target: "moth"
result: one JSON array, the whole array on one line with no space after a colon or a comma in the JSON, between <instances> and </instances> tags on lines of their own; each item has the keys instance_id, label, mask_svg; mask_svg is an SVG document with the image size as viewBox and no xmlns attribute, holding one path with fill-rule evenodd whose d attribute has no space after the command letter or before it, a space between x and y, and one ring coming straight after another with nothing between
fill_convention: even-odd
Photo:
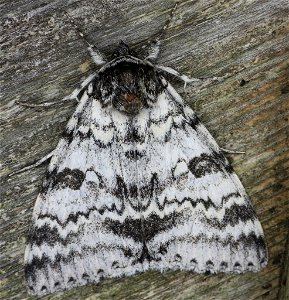
<instances>
[{"instance_id":1,"label":"moth","mask_svg":"<svg viewBox=\"0 0 289 300\"><path fill-rule=\"evenodd\" d=\"M155 64L160 44L153 45L146 57L142 58L124 43L120 43L112 58L106 62L99 52L93 52L94 61L102 67L85 82L76 93L80 100L76 109L67 125L63 136L53 153L42 189L37 198L33 213L32 224L25 253L25 274L29 293L40 295L100 281L104 278L127 276L148 270L183 270L205 273L258 271L267 264L267 252L263 231L243 186L220 148L196 115L166 79L166 74L170 73L190 83L188 78L172 69Z\"/></svg>"}]
</instances>

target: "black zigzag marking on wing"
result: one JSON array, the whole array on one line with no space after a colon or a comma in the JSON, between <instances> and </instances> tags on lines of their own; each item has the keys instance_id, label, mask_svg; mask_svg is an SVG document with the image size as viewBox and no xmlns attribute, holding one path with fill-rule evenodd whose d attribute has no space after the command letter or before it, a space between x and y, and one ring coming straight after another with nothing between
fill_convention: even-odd
<instances>
[{"instance_id":1,"label":"black zigzag marking on wing","mask_svg":"<svg viewBox=\"0 0 289 300\"><path fill-rule=\"evenodd\" d=\"M166 206L172 204L177 203L179 207L180 206L186 202L190 202L191 206L194 208L200 203L202 203L206 210L207 210L212 207L216 209L218 209L222 208L225 203L232 197L242 197L239 192L234 192L236 193L231 193L222 197L221 203L220 205L216 205L209 197L206 199L200 198L194 199L189 197L185 197L181 200L173 199L169 200L166 196L162 204L161 205L159 201L157 201L157 205L159 209L159 210L163 211Z\"/></svg>"},{"instance_id":2,"label":"black zigzag marking on wing","mask_svg":"<svg viewBox=\"0 0 289 300\"><path fill-rule=\"evenodd\" d=\"M167 253L167 249L170 245L172 243L184 242L194 244L201 242L210 245L220 245L225 248L226 246L230 246L232 251L237 251L240 246L242 246L245 248L251 248L255 249L260 263L264 262L263 259L266 259L267 255L266 248L266 244L263 235L257 235L253 230L249 234L241 233L236 240L234 236L227 234L225 238L222 239L220 236L216 235L209 237L204 233L196 235L192 235L188 236L189 235L174 236L168 237L167 241L161 243L159 249L159 253ZM262 252L265 256L259 256Z\"/></svg>"},{"instance_id":3,"label":"black zigzag marking on wing","mask_svg":"<svg viewBox=\"0 0 289 300\"><path fill-rule=\"evenodd\" d=\"M196 114L191 115L193 116L188 117L184 111L184 107L182 106L176 106L175 108L166 115L158 120L159 121L153 120L155 121L149 120L148 125L149 126L152 124L159 125L165 123L166 123L169 118L169 117L173 117L172 127L171 126L170 133L172 128L176 129L181 129L187 132L187 126L191 128L196 131L197 131L198 125L202 124L201 123L200 120ZM180 123L173 122L175 117L180 117L181 121Z\"/></svg>"},{"instance_id":4,"label":"black zigzag marking on wing","mask_svg":"<svg viewBox=\"0 0 289 300\"><path fill-rule=\"evenodd\" d=\"M112 138L109 142L105 143L104 143L99 139L97 139L93 133L92 129L90 128L87 132L75 131L77 132L69 131L64 131L63 136L63 137L68 143L69 144L77 137L79 137L80 141L84 141L82 140L93 138L95 145L102 149L105 149L110 147L114 140L114 138ZM110 129L103 129L104 132Z\"/></svg>"},{"instance_id":5,"label":"black zigzag marking on wing","mask_svg":"<svg viewBox=\"0 0 289 300\"><path fill-rule=\"evenodd\" d=\"M60 243L65 246L73 242L73 239L79 237L82 231L83 230L79 227L78 226L78 231L76 233L72 232L68 233L66 237L62 238L58 231L57 227L52 227L48 224L47 223L39 227L32 227L29 234L28 239L29 244L31 245L35 245L39 246L45 243L46 244L52 246L56 244L56 243Z\"/></svg>"},{"instance_id":6,"label":"black zigzag marking on wing","mask_svg":"<svg viewBox=\"0 0 289 300\"><path fill-rule=\"evenodd\" d=\"M103 225L105 229L110 230L117 236L131 237L136 241L147 241L160 232L182 223L182 212L178 213L175 212L162 218L153 213L147 219L133 219L129 217L122 222L108 218L105 218ZM223 218L220 222L217 218L204 218L203 222L209 224L210 226L222 229L229 225L233 226L241 222L245 223L249 220L253 221L257 220L255 213L252 207L247 205L240 205L234 204L230 207L225 209L225 213ZM62 238L55 227L51 227L47 224L42 226L33 228L29 237L29 242L32 244L40 245L45 242L52 246L56 241L66 245L77 235L77 233L70 233L64 238ZM69 216L65 223L60 224L64 228L69 221L76 223L79 217L83 216L88 219L91 212L97 210L90 208L87 213L79 213ZM195 206L199 203L203 203L206 210L215 205L210 205L208 201L200 201L196 202L185 199L182 201L177 203L181 205L186 201L188 201ZM38 218L47 218L58 221L57 217L49 215L43 215Z\"/></svg>"},{"instance_id":7,"label":"black zigzag marking on wing","mask_svg":"<svg viewBox=\"0 0 289 300\"><path fill-rule=\"evenodd\" d=\"M40 214L37 219L43 219L47 218L51 220L58 222L56 223L58 224L64 228L69 222L77 223L78 219L82 216L88 219L91 213L97 211L98 211L100 215L103 215L106 211L110 212L114 212L121 216L123 213L125 209L125 207L124 203L122 203L120 209L117 208L115 204L113 204L109 207L105 205L100 208L93 206L89 208L88 208L86 212L78 212L74 214L69 214L68 218L63 222L60 221L58 217L50 214Z\"/></svg>"},{"instance_id":8,"label":"black zigzag marking on wing","mask_svg":"<svg viewBox=\"0 0 289 300\"><path fill-rule=\"evenodd\" d=\"M229 225L233 226L241 222L245 224L248 221L253 221L257 220L257 218L254 210L251 205L246 204L242 205L241 205L234 203L233 205L225 209L225 213L221 221L220 221L216 218L210 217L212 218L207 218L206 217L205 222L211 226L216 228L223 229L227 226Z\"/></svg>"},{"instance_id":9,"label":"black zigzag marking on wing","mask_svg":"<svg viewBox=\"0 0 289 300\"><path fill-rule=\"evenodd\" d=\"M53 260L46 253L42 253L42 257L34 256L30 263L25 264L25 276L27 280L37 281L36 275L38 270L42 270L46 269L48 265L52 268L50 269L59 270L61 273L60 266L61 263L66 264L74 264L73 259L81 258L85 255L83 254L90 255L98 254L100 250L101 252L106 251L110 251L116 249L121 250L126 258L130 258L138 256L134 253L133 253L131 249L127 247L122 247L114 245L111 245L108 247L104 245L100 245L99 247L93 247L85 246L80 249L80 251L71 250L66 256L58 253Z\"/></svg>"},{"instance_id":10,"label":"black zigzag marking on wing","mask_svg":"<svg viewBox=\"0 0 289 300\"><path fill-rule=\"evenodd\" d=\"M77 137L82 141L86 139L89 139L93 134L92 130L90 129L86 132L78 131L78 130L74 132L74 131L65 130L62 135L62 136L68 143L69 144Z\"/></svg>"},{"instance_id":11,"label":"black zigzag marking on wing","mask_svg":"<svg viewBox=\"0 0 289 300\"><path fill-rule=\"evenodd\" d=\"M187 130L188 126L191 127L191 125L186 119L182 118L181 122L176 122L173 120L172 119L172 123L169 129L165 132L163 140L164 143L166 143L170 141L172 136L172 130L179 130L179 129L183 132L185 132L189 131Z\"/></svg>"},{"instance_id":12,"label":"black zigzag marking on wing","mask_svg":"<svg viewBox=\"0 0 289 300\"><path fill-rule=\"evenodd\" d=\"M185 239L193 244L200 242L210 244L218 244L224 247L230 245L232 251L236 251L241 246L247 248L252 248L256 250L257 257L261 264L265 262L267 258L266 245L263 236L257 236L255 232L252 231L249 235L242 234L236 239L232 236L228 236L223 240L218 236L208 238L205 234L200 234L196 236L192 236L189 238L186 236L176 237L172 237L169 241L162 243L157 251L162 254L166 254L168 246L177 239L181 241ZM60 262L67 264L73 262L73 259L82 258L85 252L86 255L92 254L97 254L100 250L105 251L105 245L101 245L98 247L91 247L85 246L81 248L79 252L72 250L65 256L57 254L54 259L49 258L44 252L41 257L35 256L33 257L32 261L25 266L25 276L33 281L37 280L35 275L37 270L45 269L49 264L51 268L58 269ZM126 257L140 257L142 253L133 254L131 249L114 245L110 245L110 248L106 251L112 250L116 248L122 251ZM151 254L152 258L153 254Z\"/></svg>"},{"instance_id":13,"label":"black zigzag marking on wing","mask_svg":"<svg viewBox=\"0 0 289 300\"><path fill-rule=\"evenodd\" d=\"M61 171L57 173L57 169L55 169L51 172L50 172L46 175L46 179L43 184L41 193L45 194L49 188L54 189L62 189L69 188L75 190L81 189L80 188L82 184L85 179L85 173L78 169L72 169L66 168Z\"/></svg>"},{"instance_id":14,"label":"black zigzag marking on wing","mask_svg":"<svg viewBox=\"0 0 289 300\"><path fill-rule=\"evenodd\" d=\"M154 238L156 234L167 230L173 228L176 224L180 224L182 217L182 213L174 212L162 218L155 213L150 214L147 218L143 219L134 219L130 217L127 218L122 222L108 218L106 218L103 224L105 228L111 231L116 235L131 238L138 242L148 241Z\"/></svg>"},{"instance_id":15,"label":"black zigzag marking on wing","mask_svg":"<svg viewBox=\"0 0 289 300\"><path fill-rule=\"evenodd\" d=\"M145 142L145 135L139 133L138 129L134 126L132 124L128 124L128 129L124 138L124 141L122 142L130 144L131 143L136 143L141 144Z\"/></svg>"},{"instance_id":16,"label":"black zigzag marking on wing","mask_svg":"<svg viewBox=\"0 0 289 300\"><path fill-rule=\"evenodd\" d=\"M171 133L172 129L181 129L187 131L187 126L189 126L195 130L200 122L196 115L188 120L187 119L183 111L179 110L176 111L172 111L163 117L157 120L148 120L147 125L149 127L152 125L159 125L165 123L171 117L181 116L182 118L181 122L177 123L172 120L172 124L170 128L165 135L164 142L168 142L171 137ZM111 146L112 142L120 142L115 134L113 139L107 143L103 143L100 139L97 139L94 135L92 130L90 129L86 132L81 132L77 128L72 130L66 128L63 134L63 138L70 144L74 138L79 137L81 141L93 137L95 144L99 147L104 149ZM127 123L127 132L124 139L120 141L123 143L137 143L141 144L145 142L145 135L139 133L138 128L132 123ZM117 129L113 123L109 124L110 125L101 126L101 130L105 131L113 129L116 133ZM98 128L100 126L97 124L93 124ZM80 122L80 120L77 121Z\"/></svg>"},{"instance_id":17,"label":"black zigzag marking on wing","mask_svg":"<svg viewBox=\"0 0 289 300\"><path fill-rule=\"evenodd\" d=\"M56 221L60 226L64 228L70 222L77 223L79 217L83 216L87 219L89 218L91 213L97 211L102 215L107 211L110 212L114 212L121 216L124 213L125 205L123 201L120 209L117 209L116 205L112 203L111 207L103 206L100 208L95 207L95 206L88 208L86 212L78 212L74 214L70 214L64 223L60 221L57 216L49 214L40 214L37 219L43 219L47 218L53 221ZM241 197L240 193L232 193L222 197L222 200L220 206L218 206L210 199L205 200L201 198L197 199L194 199L186 197L179 201L175 199L169 200L166 197L162 205L157 201L158 208L163 211L166 206L172 204L177 203L179 207L186 202L190 202L193 208L197 206L197 204L202 203L205 209L207 210L212 207L216 209L222 208L225 203L232 197ZM249 207L249 213L247 213L248 219L255 217L254 211L251 212ZM228 217L225 218L226 222L222 225L225 226L231 222L231 219ZM237 213L235 213L236 217L237 219ZM228 210L228 215L230 213ZM243 219L245 220L245 216Z\"/></svg>"},{"instance_id":18,"label":"black zigzag marking on wing","mask_svg":"<svg viewBox=\"0 0 289 300\"><path fill-rule=\"evenodd\" d=\"M144 219L134 219L130 217L127 218L122 222L108 218L105 218L102 224L103 228L105 231L109 230L117 236L120 236L132 238L137 242L141 242L150 240L158 233L167 229L171 228L181 221L182 213L173 213L169 215L162 218L155 214L151 214L148 218ZM67 245L73 241L80 233L80 227L78 232L69 232L65 238L60 235L56 227L52 227L47 223L39 227L35 227L31 229L28 240L31 245L35 245L39 246L44 243L45 243L51 246L58 242L64 245Z\"/></svg>"},{"instance_id":19,"label":"black zigzag marking on wing","mask_svg":"<svg viewBox=\"0 0 289 300\"><path fill-rule=\"evenodd\" d=\"M125 157L131 160L135 160L136 161L144 157L145 155L146 154L137 150L130 150L125 152Z\"/></svg>"}]
</instances>

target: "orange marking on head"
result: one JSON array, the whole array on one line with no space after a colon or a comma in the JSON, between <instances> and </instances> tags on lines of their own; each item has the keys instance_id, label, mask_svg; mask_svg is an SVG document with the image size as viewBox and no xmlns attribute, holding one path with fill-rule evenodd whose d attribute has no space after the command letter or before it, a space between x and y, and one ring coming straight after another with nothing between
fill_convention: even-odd
<instances>
[{"instance_id":1,"label":"orange marking on head","mask_svg":"<svg viewBox=\"0 0 289 300\"><path fill-rule=\"evenodd\" d=\"M136 97L136 95L134 94L126 94L126 99L128 102L132 102Z\"/></svg>"}]
</instances>

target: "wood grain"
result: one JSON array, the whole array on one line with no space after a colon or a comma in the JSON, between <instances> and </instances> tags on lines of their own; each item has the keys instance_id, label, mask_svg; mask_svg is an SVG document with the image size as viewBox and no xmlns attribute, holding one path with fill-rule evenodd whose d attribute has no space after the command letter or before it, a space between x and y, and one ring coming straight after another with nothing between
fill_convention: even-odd
<instances>
[{"instance_id":1,"label":"wood grain","mask_svg":"<svg viewBox=\"0 0 289 300\"><path fill-rule=\"evenodd\" d=\"M286 278L285 245L289 222L289 152L288 148L289 138L288 118L289 102L289 2L285 0L258 0L198 1L180 0L173 20L164 38L159 63L172 67L194 77L226 76L225 80L200 89L188 87L184 93L181 83L172 78L172 82L185 99L197 112L221 147L246 151L245 155L228 156L246 188L264 228L269 249L269 264L262 272L240 275L198 275L186 272L148 272L131 277L104 281L98 285L93 285L47 296L42 299L205 299L283 299L286 288L280 283ZM69 14L93 43L109 56L121 38L139 49L162 28L175 1L155 0L123 0L43 1L16 0L2 2L1 7L1 160L0 249L0 299L30 299L24 286L23 260L25 241L34 203L46 169L47 165L10 177L10 173L39 159L55 148L67 121L74 109L76 103L68 102L44 109L25 108L16 104L16 100L36 104L61 99L68 94L95 69L86 51L85 44L80 39L68 21L65 13Z\"/></svg>"}]
</instances>

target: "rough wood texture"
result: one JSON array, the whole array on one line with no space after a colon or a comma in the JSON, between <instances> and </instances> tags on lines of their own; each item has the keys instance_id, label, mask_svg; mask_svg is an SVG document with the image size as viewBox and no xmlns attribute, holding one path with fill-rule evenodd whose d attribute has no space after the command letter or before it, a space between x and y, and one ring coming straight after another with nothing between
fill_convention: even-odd
<instances>
[{"instance_id":1,"label":"rough wood texture","mask_svg":"<svg viewBox=\"0 0 289 300\"><path fill-rule=\"evenodd\" d=\"M204 123L222 147L246 150L246 155L229 156L234 166L249 194L264 228L269 248L269 265L261 272L256 274L203 276L184 272L149 272L128 278L105 280L101 283L48 296L42 299L267 299L277 299L278 292L281 299L284 288L279 293L289 216L288 136L289 84L288 80L289 54L289 0L211 1L199 0L181 0L172 23L164 39L160 63L173 67L195 77L221 76L228 74L224 81L199 90L188 87L185 94L178 80L172 82L197 112ZM141 0L43 1L18 0L2 2L1 8L2 83L1 167L0 252L1 299L29 299L24 285L23 260L25 240L34 203L45 172L46 165L11 177L7 174L39 159L54 149L65 125L75 106L72 101L44 109L25 108L15 104L17 100L33 104L60 99L71 92L79 82L93 72L94 67L86 52L85 46L67 20L65 12L72 16L93 43L106 53L110 53L120 38L133 45L141 46L161 28L168 17L169 10L175 0Z\"/></svg>"},{"instance_id":2,"label":"rough wood texture","mask_svg":"<svg viewBox=\"0 0 289 300\"><path fill-rule=\"evenodd\" d=\"M279 292L279 296L278 299L281 300L288 300L289 298L289 232L288 232L286 249L285 252L283 264L283 272L282 272L280 281L281 285Z\"/></svg>"}]
</instances>

